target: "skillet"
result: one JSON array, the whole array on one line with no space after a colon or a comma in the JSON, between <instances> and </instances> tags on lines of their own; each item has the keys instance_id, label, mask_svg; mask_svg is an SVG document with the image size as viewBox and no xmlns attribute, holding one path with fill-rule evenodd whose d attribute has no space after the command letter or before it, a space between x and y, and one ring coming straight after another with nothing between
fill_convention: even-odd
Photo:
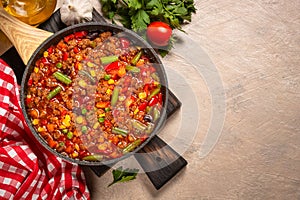
<instances>
[{"instance_id":1,"label":"skillet","mask_svg":"<svg viewBox=\"0 0 300 200\"><path fill-rule=\"evenodd\" d=\"M150 162L157 162L159 160L169 159L164 156L172 157L172 162L169 161L166 163L171 164L175 160L179 158L183 163L179 164L180 168L175 171L172 167L168 169L169 175L166 175L164 171L160 171L164 173L165 179L168 179L172 176L186 164L186 161L156 136L159 130L164 124L166 117L166 102L168 101L167 82L166 74L159 58L156 53L148 43L143 40L140 36L133 32L122 27L111 25L104 23L89 23L81 24L69 27L52 35L52 33L37 29L32 30L32 27L14 20L1 9L0 18L5 19L0 21L0 27L7 35L14 44L24 63L27 63L24 76L22 82L21 103L24 114L31 130L36 137L41 143L45 147L53 153L69 161L83 165L94 166L111 165L137 152L142 152L147 153L147 151L154 151L160 148L167 146L167 151L158 154L160 159L154 155L150 158ZM34 128L33 128L25 110L24 99L26 88L26 84L33 68L33 64L51 44L55 44L63 37L67 35L80 30L93 31L103 31L107 30L117 34L123 32L135 41L134 42L142 46L147 56L150 58L151 62L155 63L160 77L164 86L163 92L164 96L164 109L162 110L162 114L155 129L147 140L131 153L117 159L111 160L107 162L89 162L76 160L58 153L49 147L45 142L36 132ZM138 160L144 169L143 162L149 166L149 159L144 156L139 156ZM18 26L18 30L14 28ZM169 172L173 170L173 174ZM150 177L151 181L155 181ZM10 25L11 22L15 25Z\"/></svg>"}]
</instances>

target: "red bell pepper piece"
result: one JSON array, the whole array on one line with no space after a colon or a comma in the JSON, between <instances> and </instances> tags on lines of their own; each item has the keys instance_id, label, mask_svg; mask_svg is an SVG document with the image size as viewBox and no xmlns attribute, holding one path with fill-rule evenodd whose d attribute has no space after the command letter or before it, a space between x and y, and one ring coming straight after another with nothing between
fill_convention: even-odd
<instances>
[{"instance_id":1,"label":"red bell pepper piece","mask_svg":"<svg viewBox=\"0 0 300 200\"><path fill-rule=\"evenodd\" d=\"M32 86L33 82L33 79L31 78L29 78L27 85L30 86Z\"/></svg>"},{"instance_id":2,"label":"red bell pepper piece","mask_svg":"<svg viewBox=\"0 0 300 200\"><path fill-rule=\"evenodd\" d=\"M125 38L120 38L121 45L122 49L125 49L129 47L130 45L130 41Z\"/></svg>"},{"instance_id":3,"label":"red bell pepper piece","mask_svg":"<svg viewBox=\"0 0 300 200\"><path fill-rule=\"evenodd\" d=\"M79 48L77 46L73 48L74 53L77 53L75 54L79 53Z\"/></svg>"},{"instance_id":4,"label":"red bell pepper piece","mask_svg":"<svg viewBox=\"0 0 300 200\"><path fill-rule=\"evenodd\" d=\"M159 102L159 98L158 95L155 95L155 96L151 98L148 104L149 106L153 106Z\"/></svg>"},{"instance_id":5,"label":"red bell pepper piece","mask_svg":"<svg viewBox=\"0 0 300 200\"><path fill-rule=\"evenodd\" d=\"M32 102L32 98L31 97L27 97L26 100L26 105L28 105Z\"/></svg>"},{"instance_id":6,"label":"red bell pepper piece","mask_svg":"<svg viewBox=\"0 0 300 200\"><path fill-rule=\"evenodd\" d=\"M64 37L64 41L67 43L69 41L74 38L74 34L70 34L70 35Z\"/></svg>"},{"instance_id":7,"label":"red bell pepper piece","mask_svg":"<svg viewBox=\"0 0 300 200\"><path fill-rule=\"evenodd\" d=\"M114 70L118 70L120 68L119 63L120 62L117 61L113 62L105 66L105 71L108 72Z\"/></svg>"},{"instance_id":8,"label":"red bell pepper piece","mask_svg":"<svg viewBox=\"0 0 300 200\"><path fill-rule=\"evenodd\" d=\"M53 47L52 46L48 48L47 51L50 55L51 54L53 53Z\"/></svg>"},{"instance_id":9,"label":"red bell pepper piece","mask_svg":"<svg viewBox=\"0 0 300 200\"><path fill-rule=\"evenodd\" d=\"M82 38L87 35L87 31L80 31L75 33L74 34L75 38L78 39Z\"/></svg>"},{"instance_id":10,"label":"red bell pepper piece","mask_svg":"<svg viewBox=\"0 0 300 200\"><path fill-rule=\"evenodd\" d=\"M42 125L47 125L48 123L46 119L42 119L41 122Z\"/></svg>"},{"instance_id":11,"label":"red bell pepper piece","mask_svg":"<svg viewBox=\"0 0 300 200\"><path fill-rule=\"evenodd\" d=\"M144 91L147 95L148 97L149 91L149 84L147 84L149 83L145 84L143 89Z\"/></svg>"},{"instance_id":12,"label":"red bell pepper piece","mask_svg":"<svg viewBox=\"0 0 300 200\"><path fill-rule=\"evenodd\" d=\"M162 104L163 99L162 98L162 93L159 93L158 96L158 103Z\"/></svg>"},{"instance_id":13,"label":"red bell pepper piece","mask_svg":"<svg viewBox=\"0 0 300 200\"><path fill-rule=\"evenodd\" d=\"M50 63L47 58L43 57L42 56L41 61L44 65L49 65Z\"/></svg>"},{"instance_id":14,"label":"red bell pepper piece","mask_svg":"<svg viewBox=\"0 0 300 200\"><path fill-rule=\"evenodd\" d=\"M150 73L156 72L156 69L152 66L149 67Z\"/></svg>"},{"instance_id":15,"label":"red bell pepper piece","mask_svg":"<svg viewBox=\"0 0 300 200\"><path fill-rule=\"evenodd\" d=\"M69 55L68 54L67 52L63 52L62 59L64 61L66 61L67 60Z\"/></svg>"},{"instance_id":16,"label":"red bell pepper piece","mask_svg":"<svg viewBox=\"0 0 300 200\"><path fill-rule=\"evenodd\" d=\"M138 108L140 111L144 111L146 108L148 104L147 102L144 102L140 104Z\"/></svg>"},{"instance_id":17,"label":"red bell pepper piece","mask_svg":"<svg viewBox=\"0 0 300 200\"><path fill-rule=\"evenodd\" d=\"M113 125L112 124L109 120L105 120L104 122L104 126L107 128L109 128Z\"/></svg>"}]
</instances>

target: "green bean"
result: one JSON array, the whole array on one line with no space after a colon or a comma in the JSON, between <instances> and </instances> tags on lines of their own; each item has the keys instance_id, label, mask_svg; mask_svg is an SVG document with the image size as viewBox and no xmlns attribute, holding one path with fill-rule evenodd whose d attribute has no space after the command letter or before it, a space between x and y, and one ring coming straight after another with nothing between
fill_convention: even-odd
<instances>
[{"instance_id":1,"label":"green bean","mask_svg":"<svg viewBox=\"0 0 300 200\"><path fill-rule=\"evenodd\" d=\"M144 131L147 127L147 126L139 121L138 121L134 119L131 120L131 121L134 128L139 129L137 130Z\"/></svg>"},{"instance_id":2,"label":"green bean","mask_svg":"<svg viewBox=\"0 0 300 200\"><path fill-rule=\"evenodd\" d=\"M98 154L92 154L94 155L89 155L82 158L82 160L89 161L101 161L103 158L103 156Z\"/></svg>"},{"instance_id":3,"label":"green bean","mask_svg":"<svg viewBox=\"0 0 300 200\"><path fill-rule=\"evenodd\" d=\"M156 107L154 107L153 112L153 122L157 122L156 121L160 116L160 112L158 108Z\"/></svg>"},{"instance_id":4,"label":"green bean","mask_svg":"<svg viewBox=\"0 0 300 200\"><path fill-rule=\"evenodd\" d=\"M51 99L55 96L62 91L62 90L61 86L57 86L56 88L51 91L50 92L47 96L47 99L50 100Z\"/></svg>"},{"instance_id":5,"label":"green bean","mask_svg":"<svg viewBox=\"0 0 300 200\"><path fill-rule=\"evenodd\" d=\"M113 127L112 129L112 133L118 134L126 137L128 133L128 131L127 130L116 127Z\"/></svg>"},{"instance_id":6,"label":"green bean","mask_svg":"<svg viewBox=\"0 0 300 200\"><path fill-rule=\"evenodd\" d=\"M140 72L140 68L133 66L127 65L125 68L126 70L134 73L139 73Z\"/></svg>"},{"instance_id":7,"label":"green bean","mask_svg":"<svg viewBox=\"0 0 300 200\"><path fill-rule=\"evenodd\" d=\"M156 74L158 73L152 73L151 76L155 81L160 82L160 79L158 75Z\"/></svg>"},{"instance_id":8,"label":"green bean","mask_svg":"<svg viewBox=\"0 0 300 200\"><path fill-rule=\"evenodd\" d=\"M151 134L154 128L155 127L153 123L149 123L145 131L145 133L149 135L150 134Z\"/></svg>"},{"instance_id":9,"label":"green bean","mask_svg":"<svg viewBox=\"0 0 300 200\"><path fill-rule=\"evenodd\" d=\"M102 64L108 64L118 60L118 56L116 55L112 55L114 56L109 56L101 57L100 59Z\"/></svg>"},{"instance_id":10,"label":"green bean","mask_svg":"<svg viewBox=\"0 0 300 200\"><path fill-rule=\"evenodd\" d=\"M57 80L61 81L61 82L66 84L69 85L72 81L69 77L60 72L56 71L57 72L53 73L53 75Z\"/></svg>"},{"instance_id":11,"label":"green bean","mask_svg":"<svg viewBox=\"0 0 300 200\"><path fill-rule=\"evenodd\" d=\"M142 51L139 51L134 57L131 61L131 64L136 65L140 58L142 54Z\"/></svg>"},{"instance_id":12,"label":"green bean","mask_svg":"<svg viewBox=\"0 0 300 200\"><path fill-rule=\"evenodd\" d=\"M141 140L139 139L136 140L123 149L123 154L129 153L130 152L140 145L141 144Z\"/></svg>"},{"instance_id":13,"label":"green bean","mask_svg":"<svg viewBox=\"0 0 300 200\"><path fill-rule=\"evenodd\" d=\"M147 99L148 100L149 100L153 97L160 92L160 84L158 87L153 90L152 90Z\"/></svg>"},{"instance_id":14,"label":"green bean","mask_svg":"<svg viewBox=\"0 0 300 200\"><path fill-rule=\"evenodd\" d=\"M117 87L115 87L112 94L111 101L111 106L115 106L118 100L119 92L119 88Z\"/></svg>"},{"instance_id":15,"label":"green bean","mask_svg":"<svg viewBox=\"0 0 300 200\"><path fill-rule=\"evenodd\" d=\"M88 74L88 72L84 70L80 70L78 73L81 75L83 75L87 77L92 83L95 83L96 82L94 78L94 77L91 76L89 72Z\"/></svg>"}]
</instances>

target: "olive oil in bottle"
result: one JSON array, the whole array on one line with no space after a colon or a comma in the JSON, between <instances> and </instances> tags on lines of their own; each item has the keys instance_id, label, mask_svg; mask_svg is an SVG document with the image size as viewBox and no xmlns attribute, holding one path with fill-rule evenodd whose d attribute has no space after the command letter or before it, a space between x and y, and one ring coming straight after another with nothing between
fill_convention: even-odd
<instances>
[{"instance_id":1,"label":"olive oil in bottle","mask_svg":"<svg viewBox=\"0 0 300 200\"><path fill-rule=\"evenodd\" d=\"M11 15L26 23L30 25L36 26L48 19L52 14L55 9L56 5L56 0L1 0L2 7Z\"/></svg>"}]
</instances>

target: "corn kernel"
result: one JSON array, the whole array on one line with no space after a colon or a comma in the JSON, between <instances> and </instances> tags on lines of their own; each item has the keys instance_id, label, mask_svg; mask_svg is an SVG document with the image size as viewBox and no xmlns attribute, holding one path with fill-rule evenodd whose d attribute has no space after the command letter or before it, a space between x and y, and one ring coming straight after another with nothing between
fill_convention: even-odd
<instances>
[{"instance_id":1,"label":"corn kernel","mask_svg":"<svg viewBox=\"0 0 300 200\"><path fill-rule=\"evenodd\" d=\"M100 117L105 117L105 113L103 113L98 116Z\"/></svg>"},{"instance_id":2,"label":"corn kernel","mask_svg":"<svg viewBox=\"0 0 300 200\"><path fill-rule=\"evenodd\" d=\"M34 119L32 122L33 125L37 125L39 123L39 119Z\"/></svg>"},{"instance_id":3,"label":"corn kernel","mask_svg":"<svg viewBox=\"0 0 300 200\"><path fill-rule=\"evenodd\" d=\"M99 127L99 123L97 122L93 125L93 129L97 129Z\"/></svg>"},{"instance_id":4,"label":"corn kernel","mask_svg":"<svg viewBox=\"0 0 300 200\"><path fill-rule=\"evenodd\" d=\"M45 128L43 127L38 127L37 131L40 132L44 132L45 130Z\"/></svg>"},{"instance_id":5,"label":"corn kernel","mask_svg":"<svg viewBox=\"0 0 300 200\"><path fill-rule=\"evenodd\" d=\"M76 150L76 151L80 151L80 148L78 144L76 143L75 142L74 147Z\"/></svg>"},{"instance_id":6,"label":"corn kernel","mask_svg":"<svg viewBox=\"0 0 300 200\"><path fill-rule=\"evenodd\" d=\"M140 111L139 110L137 107L134 111L134 114L136 114Z\"/></svg>"},{"instance_id":7,"label":"corn kernel","mask_svg":"<svg viewBox=\"0 0 300 200\"><path fill-rule=\"evenodd\" d=\"M77 151L74 151L71 156L73 158L77 158L79 154Z\"/></svg>"},{"instance_id":8,"label":"corn kernel","mask_svg":"<svg viewBox=\"0 0 300 200\"><path fill-rule=\"evenodd\" d=\"M61 125L60 124L59 129L63 129L61 130L66 129L66 126L62 125Z\"/></svg>"},{"instance_id":9,"label":"corn kernel","mask_svg":"<svg viewBox=\"0 0 300 200\"><path fill-rule=\"evenodd\" d=\"M70 123L71 119L70 115L66 115L63 120L62 123L65 127L69 127L71 124Z\"/></svg>"},{"instance_id":10,"label":"corn kernel","mask_svg":"<svg viewBox=\"0 0 300 200\"><path fill-rule=\"evenodd\" d=\"M39 68L35 67L34 70L35 73L38 73L39 72Z\"/></svg>"},{"instance_id":11,"label":"corn kernel","mask_svg":"<svg viewBox=\"0 0 300 200\"><path fill-rule=\"evenodd\" d=\"M96 73L95 70L90 70L90 73L92 77L96 77Z\"/></svg>"},{"instance_id":12,"label":"corn kernel","mask_svg":"<svg viewBox=\"0 0 300 200\"><path fill-rule=\"evenodd\" d=\"M139 99L145 99L147 96L146 92L142 92L138 94Z\"/></svg>"},{"instance_id":13,"label":"corn kernel","mask_svg":"<svg viewBox=\"0 0 300 200\"><path fill-rule=\"evenodd\" d=\"M95 65L91 62L87 62L87 66L90 67L94 67Z\"/></svg>"},{"instance_id":14,"label":"corn kernel","mask_svg":"<svg viewBox=\"0 0 300 200\"><path fill-rule=\"evenodd\" d=\"M155 81L152 83L156 86L160 84L159 82Z\"/></svg>"},{"instance_id":15,"label":"corn kernel","mask_svg":"<svg viewBox=\"0 0 300 200\"><path fill-rule=\"evenodd\" d=\"M76 117L76 123L80 124L83 123L83 118L80 114L80 116Z\"/></svg>"},{"instance_id":16,"label":"corn kernel","mask_svg":"<svg viewBox=\"0 0 300 200\"><path fill-rule=\"evenodd\" d=\"M82 70L82 64L80 62L77 67L78 67L78 70Z\"/></svg>"},{"instance_id":17,"label":"corn kernel","mask_svg":"<svg viewBox=\"0 0 300 200\"><path fill-rule=\"evenodd\" d=\"M49 53L46 51L44 51L43 54L44 57L48 57Z\"/></svg>"},{"instance_id":18,"label":"corn kernel","mask_svg":"<svg viewBox=\"0 0 300 200\"><path fill-rule=\"evenodd\" d=\"M107 89L106 93L109 95L112 94L112 90L111 89Z\"/></svg>"},{"instance_id":19,"label":"corn kernel","mask_svg":"<svg viewBox=\"0 0 300 200\"><path fill-rule=\"evenodd\" d=\"M78 55L75 55L75 57L77 61L81 61L83 59L81 55L80 54L76 54Z\"/></svg>"},{"instance_id":20,"label":"corn kernel","mask_svg":"<svg viewBox=\"0 0 300 200\"><path fill-rule=\"evenodd\" d=\"M122 95L121 96L120 95L118 99L120 100L118 101L124 101L126 98L126 96Z\"/></svg>"},{"instance_id":21,"label":"corn kernel","mask_svg":"<svg viewBox=\"0 0 300 200\"><path fill-rule=\"evenodd\" d=\"M108 82L108 84L114 84L114 80L113 79L109 79Z\"/></svg>"},{"instance_id":22,"label":"corn kernel","mask_svg":"<svg viewBox=\"0 0 300 200\"><path fill-rule=\"evenodd\" d=\"M79 80L78 84L80 85L78 86L85 87L87 86L87 83L83 80Z\"/></svg>"},{"instance_id":23,"label":"corn kernel","mask_svg":"<svg viewBox=\"0 0 300 200\"><path fill-rule=\"evenodd\" d=\"M100 144L98 146L98 150L102 150L102 151L107 149L108 145L105 143Z\"/></svg>"}]
</instances>

